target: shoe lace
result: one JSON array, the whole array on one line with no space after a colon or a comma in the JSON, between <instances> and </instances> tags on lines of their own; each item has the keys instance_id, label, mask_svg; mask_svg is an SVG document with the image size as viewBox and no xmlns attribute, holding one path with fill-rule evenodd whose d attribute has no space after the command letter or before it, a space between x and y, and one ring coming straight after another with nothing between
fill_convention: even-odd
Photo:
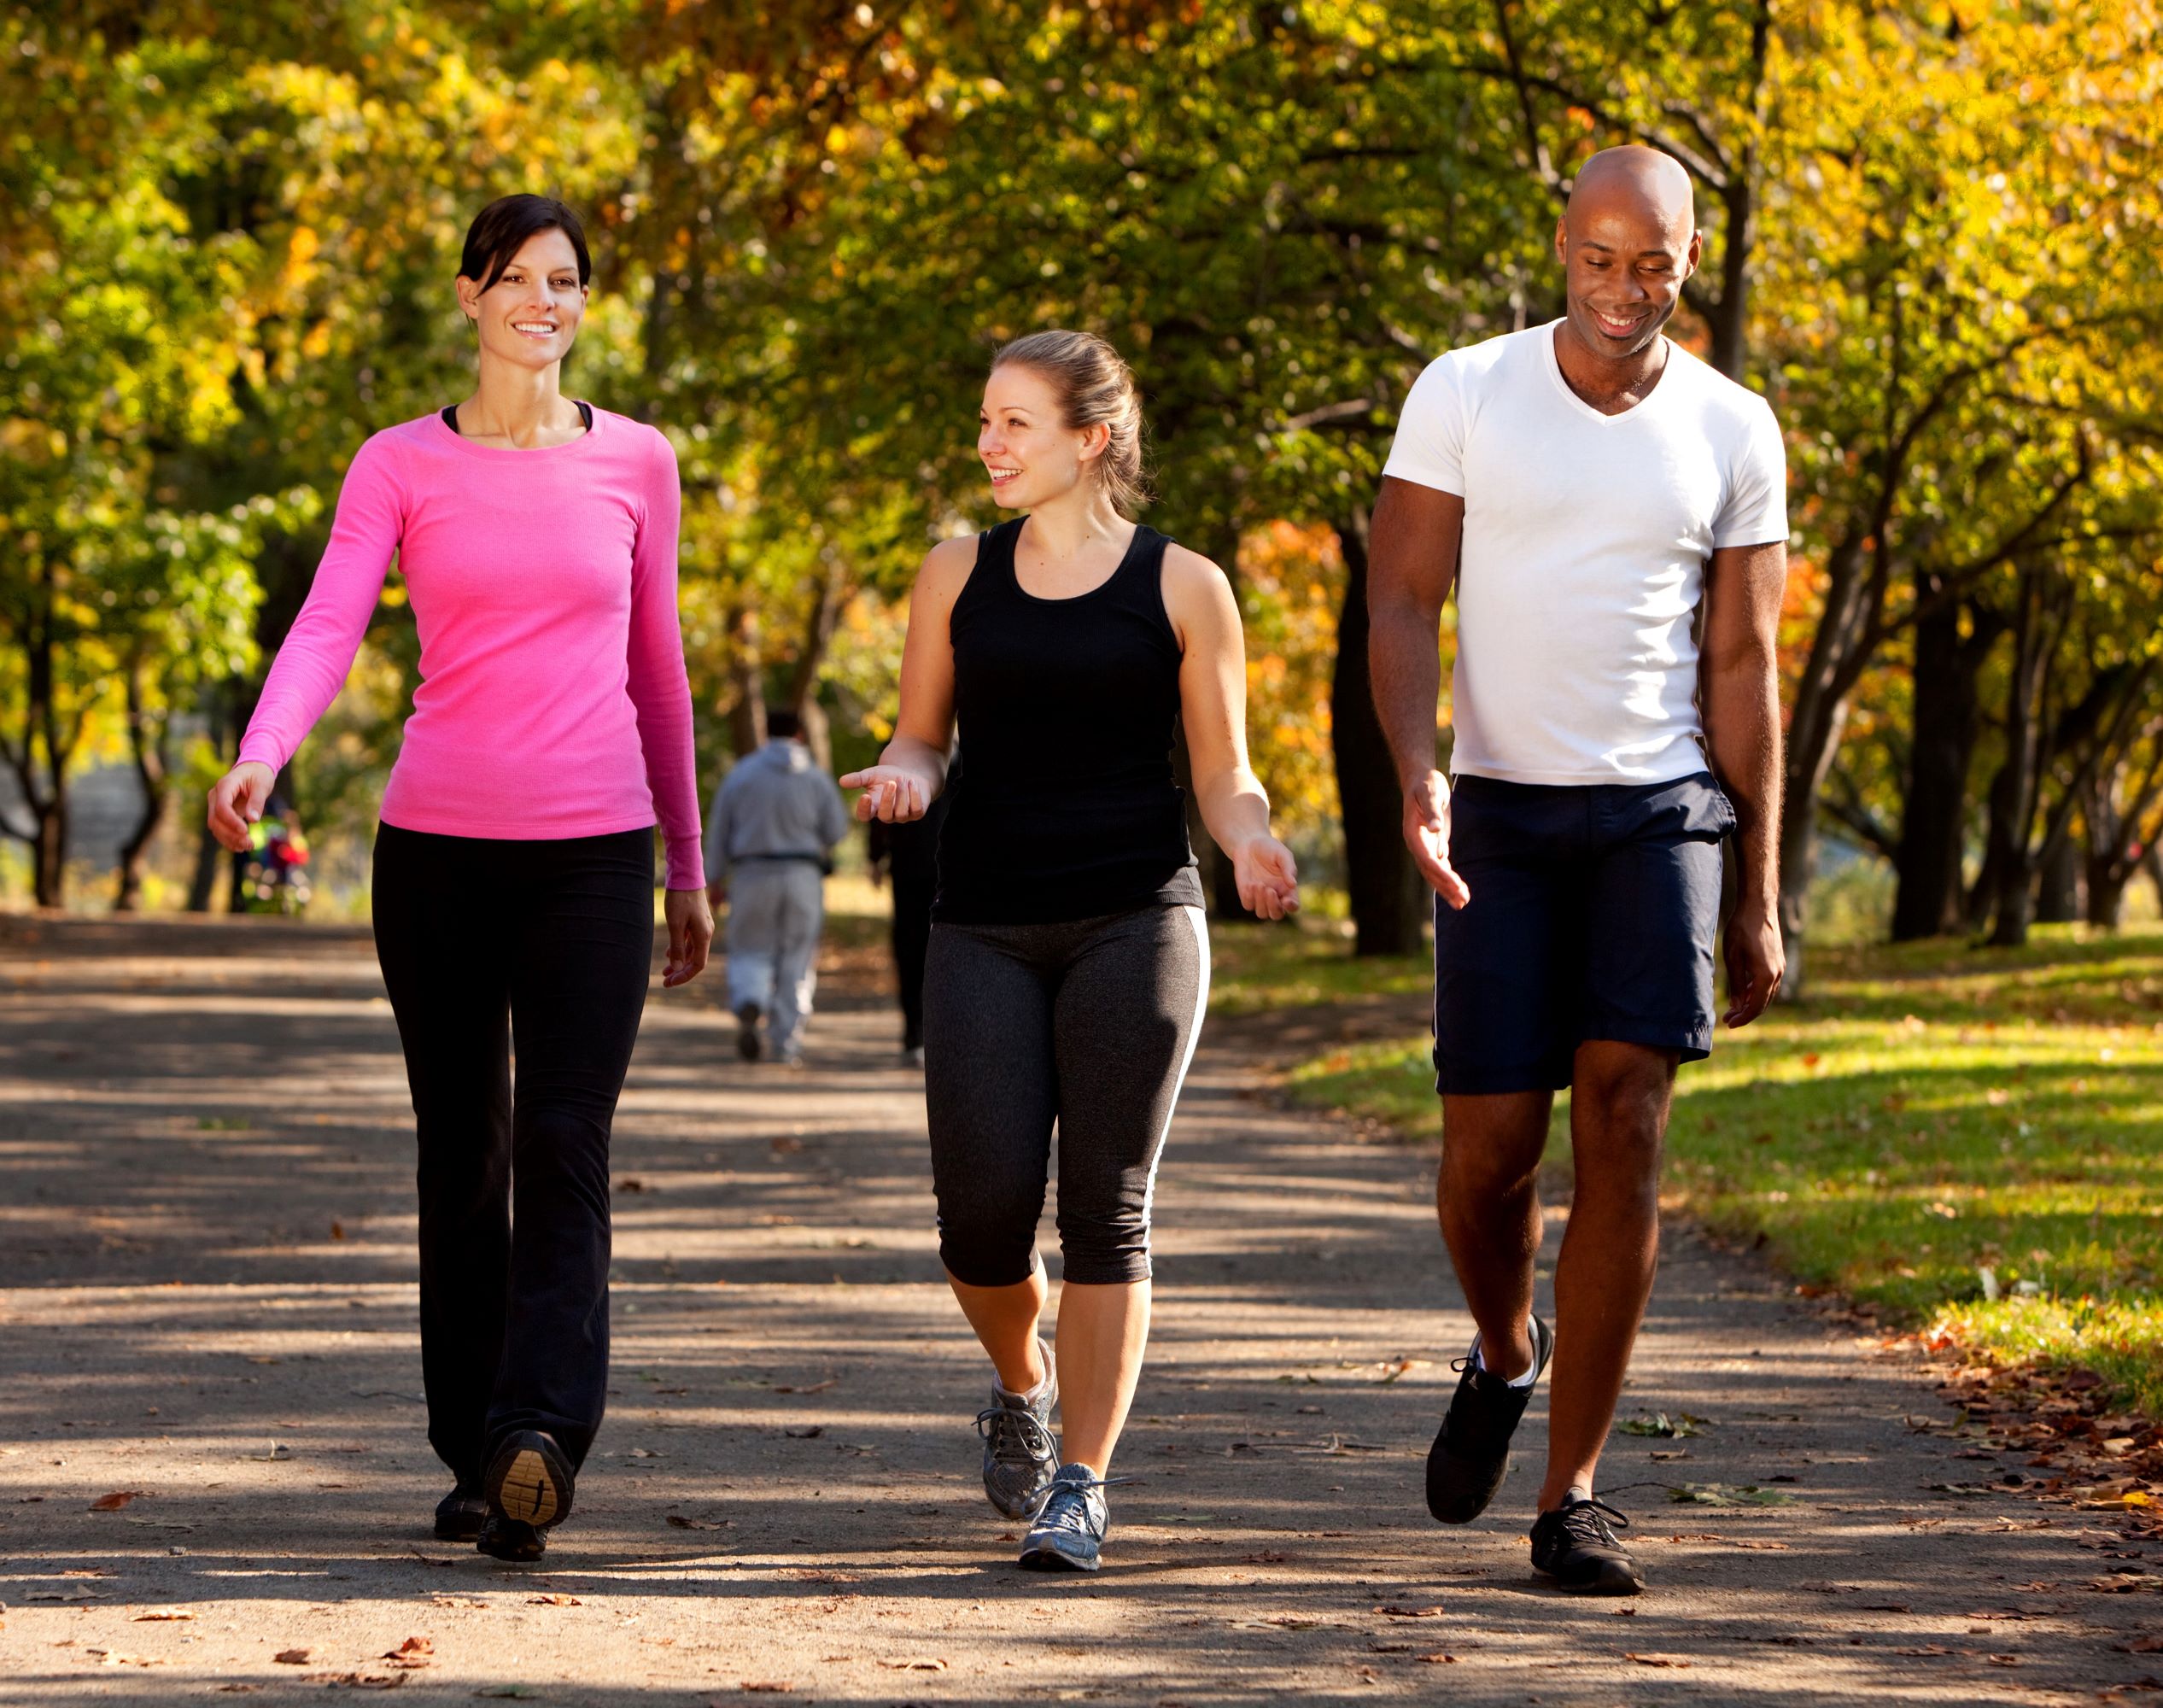
<instances>
[{"instance_id":1,"label":"shoe lace","mask_svg":"<svg viewBox=\"0 0 2163 1708\"><path fill-rule=\"evenodd\" d=\"M1093 1491L1134 1480L1129 1477L1103 1479L1063 1476L1055 1481L1032 1524L1032 1528L1076 1531L1095 1535L1095 1528L1090 1520L1088 1494Z\"/></svg>"},{"instance_id":2,"label":"shoe lace","mask_svg":"<svg viewBox=\"0 0 2163 1708\"><path fill-rule=\"evenodd\" d=\"M1609 1524L1628 1529L1631 1522L1626 1516L1597 1498L1587 1498L1573 1502L1561 1509L1561 1527L1574 1541L1603 1544L1612 1548L1622 1546Z\"/></svg>"},{"instance_id":3,"label":"shoe lace","mask_svg":"<svg viewBox=\"0 0 2163 1708\"><path fill-rule=\"evenodd\" d=\"M994 1459L1003 1464L1034 1464L1052 1456L1054 1450L1050 1435L1033 1412L995 1405L978 1413L976 1421L979 1435L989 1441Z\"/></svg>"}]
</instances>

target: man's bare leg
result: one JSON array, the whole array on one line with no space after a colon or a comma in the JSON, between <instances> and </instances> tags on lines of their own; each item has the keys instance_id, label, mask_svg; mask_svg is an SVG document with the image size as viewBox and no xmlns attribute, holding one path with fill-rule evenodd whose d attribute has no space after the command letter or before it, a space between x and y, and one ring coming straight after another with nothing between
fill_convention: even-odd
<instances>
[{"instance_id":1,"label":"man's bare leg","mask_svg":"<svg viewBox=\"0 0 2163 1708\"><path fill-rule=\"evenodd\" d=\"M1550 1380L1548 1470L1538 1500L1542 1512L1559 1506L1570 1491L1591 1494L1597 1464L1610 1430L1657 1264L1659 1164L1677 1059L1675 1053L1625 1043L1593 1040L1576 1051L1570 1114L1575 1176L1572 1203L1555 1278L1556 1347Z\"/></svg>"},{"instance_id":2,"label":"man's bare leg","mask_svg":"<svg viewBox=\"0 0 2163 1708\"><path fill-rule=\"evenodd\" d=\"M1494 1374L1511 1381L1529 1368L1535 1357L1530 1326L1535 1260L1543 1233L1536 1176L1553 1106L1551 1091L1444 1096L1444 1148L1436 1184L1440 1226L1478 1331L1484 1366Z\"/></svg>"}]
</instances>

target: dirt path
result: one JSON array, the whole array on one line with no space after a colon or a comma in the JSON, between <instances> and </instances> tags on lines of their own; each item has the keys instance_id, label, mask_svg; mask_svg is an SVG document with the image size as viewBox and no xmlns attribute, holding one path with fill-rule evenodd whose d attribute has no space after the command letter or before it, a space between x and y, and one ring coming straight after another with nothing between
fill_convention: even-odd
<instances>
[{"instance_id":1,"label":"dirt path","mask_svg":"<svg viewBox=\"0 0 2163 1708\"><path fill-rule=\"evenodd\" d=\"M833 991L800 1074L735 1064L714 981L653 1001L618 1126L616 1381L610 1423L543 1571L508 1569L430 1540L424 1524L444 1480L420 1437L406 1108L393 1027L363 933L281 925L0 921L0 1704L166 1703L233 1692L284 1703L380 1682L419 1695L678 1707L780 1692L810 1701L1220 1703L1446 1697L1475 1703L2087 1702L2163 1672L2163 1657L2114 1649L2163 1626L2163 1550L1979 1487L1996 1465L1939 1434L1950 1418L1905 1364L1866 1357L1756 1269L1676 1238L1637 1364L1630 1410L1708 1419L1693 1439L1616 1438L1607 1477L1637 1524L1654 1588L1633 1605L1572 1600L1538 1588L1525 1565L1526 1466L1481 1525L1445 1533L1420 1508L1420 1462L1467 1330L1433 1232L1426 1159L1254 1097L1252 1059L1229 1024L1207 1037L1160 1178L1160 1330L1122 1463L1108 1570L1094 1580L1023 1576L976 1484L973 1416L987 1375L938 1279L916 1085L892 1059L892 1022L863 984ZM1661 1485L1758 1485L1784 1505L1676 1505Z\"/></svg>"}]
</instances>

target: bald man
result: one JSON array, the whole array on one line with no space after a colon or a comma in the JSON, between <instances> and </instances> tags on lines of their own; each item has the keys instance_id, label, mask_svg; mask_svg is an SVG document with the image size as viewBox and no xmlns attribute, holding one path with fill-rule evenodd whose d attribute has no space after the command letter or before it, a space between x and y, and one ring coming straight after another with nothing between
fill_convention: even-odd
<instances>
[{"instance_id":1,"label":"bald man","mask_svg":"<svg viewBox=\"0 0 2163 1708\"><path fill-rule=\"evenodd\" d=\"M1563 319L1447 354L1425 369L1407 399L1371 524L1370 601L1375 697L1402 782L1406 844L1435 895L1435 1059L1445 1120L1437 1211L1477 1331L1427 1465L1428 1505L1438 1521L1465 1524L1484 1511L1507 1473L1510 1442L1535 1382L1553 1357L1547 1463L1531 1534L1534 1567L1573 1590L1634 1594L1645 1580L1593 1481L1657 1266L1658 1164L1677 1065L1710 1053L1723 840L1738 841L1739 892L1724 937L1731 1028L1762 1013L1784 969L1775 909L1780 773L1774 635L1785 578L1785 453L1768 406L1663 336L1701 252L1687 174L1664 154L1628 147L1599 153L1581 170L1553 240L1566 284ZM1534 1313L1535 1261L1543 1234L1536 1178L1556 1091L1568 1086L1575 1185L1555 1279L1553 1329ZM1459 602L1450 777L1437 768L1438 626L1453 585Z\"/></svg>"}]
</instances>

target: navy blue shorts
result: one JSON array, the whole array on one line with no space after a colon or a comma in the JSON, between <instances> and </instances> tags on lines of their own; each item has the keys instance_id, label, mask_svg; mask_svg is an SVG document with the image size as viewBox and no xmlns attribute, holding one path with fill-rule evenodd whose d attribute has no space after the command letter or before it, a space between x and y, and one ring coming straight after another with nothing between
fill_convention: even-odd
<instances>
[{"instance_id":1,"label":"navy blue shorts","mask_svg":"<svg viewBox=\"0 0 2163 1708\"><path fill-rule=\"evenodd\" d=\"M1465 775L1453 788L1450 853L1472 897L1461 911L1436 900L1435 1057L1440 1093L1475 1095L1563 1088L1570 1084L1575 1049L1586 1040L1628 1041L1698 1060L1710 1054L1713 1026L1714 951L1722 888L1722 841L1736 825L1733 806L1709 773L1648 785L1546 786Z\"/></svg>"}]
</instances>

